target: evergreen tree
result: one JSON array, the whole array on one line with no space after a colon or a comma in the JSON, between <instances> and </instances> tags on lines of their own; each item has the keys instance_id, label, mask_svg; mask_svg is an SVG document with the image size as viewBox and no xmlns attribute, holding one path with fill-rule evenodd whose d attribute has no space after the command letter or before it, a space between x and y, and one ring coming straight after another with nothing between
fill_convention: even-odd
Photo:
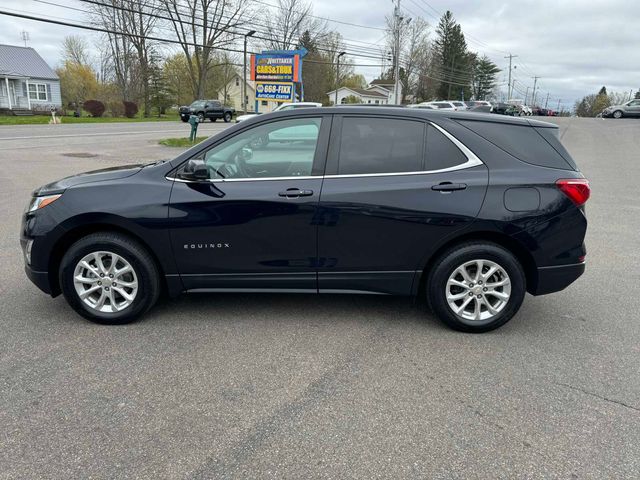
<instances>
[{"instance_id":1,"label":"evergreen tree","mask_svg":"<svg viewBox=\"0 0 640 480\"><path fill-rule=\"evenodd\" d=\"M473 95L476 100L485 100L488 95L492 92L496 85L497 81L497 74L501 71L496 64L491 61L485 54L482 58L476 59L473 63Z\"/></svg>"},{"instance_id":2,"label":"evergreen tree","mask_svg":"<svg viewBox=\"0 0 640 480\"><path fill-rule=\"evenodd\" d=\"M464 35L460 26L455 20L451 12L447 11L441 18L436 30L435 51L435 62L436 69L434 73L440 80L440 84L437 90L437 96L442 99L460 98L461 89L465 98L470 98L472 75L470 57Z\"/></svg>"},{"instance_id":3,"label":"evergreen tree","mask_svg":"<svg viewBox=\"0 0 640 480\"><path fill-rule=\"evenodd\" d=\"M607 95L607 91L605 86L603 86L600 90L598 94L599 95L605 95L605 96Z\"/></svg>"}]
</instances>

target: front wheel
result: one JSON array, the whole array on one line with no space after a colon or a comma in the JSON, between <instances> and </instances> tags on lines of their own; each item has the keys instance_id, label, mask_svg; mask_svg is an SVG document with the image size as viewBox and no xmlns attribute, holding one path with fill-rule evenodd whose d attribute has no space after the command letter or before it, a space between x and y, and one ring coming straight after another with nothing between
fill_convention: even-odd
<instances>
[{"instance_id":1,"label":"front wheel","mask_svg":"<svg viewBox=\"0 0 640 480\"><path fill-rule=\"evenodd\" d=\"M526 281L522 266L512 253L496 244L481 242L471 242L457 246L446 252L435 262L427 281L427 300L431 308L438 318L452 328L465 332L480 333L495 329L507 323L518 311L523 301L526 289Z\"/></svg>"},{"instance_id":2,"label":"front wheel","mask_svg":"<svg viewBox=\"0 0 640 480\"><path fill-rule=\"evenodd\" d=\"M225 123L229 123L231 121L232 117L231 113L227 112L225 112L223 118Z\"/></svg>"},{"instance_id":3,"label":"front wheel","mask_svg":"<svg viewBox=\"0 0 640 480\"><path fill-rule=\"evenodd\" d=\"M126 236L116 233L104 232L89 235L75 242L66 253L61 261L59 279L62 290L67 301L77 313L94 322L104 324L125 324L135 320L155 304L160 293L160 275L154 260L143 246Z\"/></svg>"},{"instance_id":4,"label":"front wheel","mask_svg":"<svg viewBox=\"0 0 640 480\"><path fill-rule=\"evenodd\" d=\"M623 114L623 112L619 110L617 110L612 113L613 118L618 119L622 118Z\"/></svg>"}]
</instances>

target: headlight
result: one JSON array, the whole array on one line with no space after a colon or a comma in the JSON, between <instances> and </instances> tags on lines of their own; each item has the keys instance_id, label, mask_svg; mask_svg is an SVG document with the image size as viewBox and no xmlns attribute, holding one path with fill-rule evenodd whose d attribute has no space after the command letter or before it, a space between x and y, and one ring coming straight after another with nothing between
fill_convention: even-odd
<instances>
[{"instance_id":1,"label":"headlight","mask_svg":"<svg viewBox=\"0 0 640 480\"><path fill-rule=\"evenodd\" d=\"M63 195L61 194L53 194L55 195L50 195L33 197L27 211L30 212L36 211L49 205L58 199Z\"/></svg>"}]
</instances>

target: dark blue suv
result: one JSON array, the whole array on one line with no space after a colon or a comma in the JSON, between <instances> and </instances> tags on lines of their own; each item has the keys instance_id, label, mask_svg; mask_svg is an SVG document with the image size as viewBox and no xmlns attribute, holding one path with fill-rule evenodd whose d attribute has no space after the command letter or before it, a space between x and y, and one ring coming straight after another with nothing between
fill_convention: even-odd
<instances>
[{"instance_id":1,"label":"dark blue suv","mask_svg":"<svg viewBox=\"0 0 640 480\"><path fill-rule=\"evenodd\" d=\"M162 293L171 297L184 292L271 292L358 293L424 296L436 316L459 331L481 332L500 327L518 311L526 291L536 296L564 289L584 272L586 220L584 206L590 193L588 183L558 139L558 127L544 122L491 115L396 108L337 107L295 110L259 116L230 128L168 162L106 169L67 178L37 189L23 220L21 239L28 277L42 290L54 296L63 293L71 306L88 319L102 323L128 323L147 311Z\"/></svg>"}]
</instances>

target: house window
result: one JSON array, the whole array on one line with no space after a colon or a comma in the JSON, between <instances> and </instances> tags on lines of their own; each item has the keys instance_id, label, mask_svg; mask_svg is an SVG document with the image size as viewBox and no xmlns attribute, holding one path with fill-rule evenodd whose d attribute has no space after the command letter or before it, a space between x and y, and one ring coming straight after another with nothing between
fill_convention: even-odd
<instances>
[{"instance_id":1,"label":"house window","mask_svg":"<svg viewBox=\"0 0 640 480\"><path fill-rule=\"evenodd\" d=\"M377 100L375 100L375 104L379 104L379 101Z\"/></svg>"},{"instance_id":2,"label":"house window","mask_svg":"<svg viewBox=\"0 0 640 480\"><path fill-rule=\"evenodd\" d=\"M268 101L263 100L262 102L261 100L261 105L264 106L268 106Z\"/></svg>"},{"instance_id":3,"label":"house window","mask_svg":"<svg viewBox=\"0 0 640 480\"><path fill-rule=\"evenodd\" d=\"M34 100L47 101L48 99L47 92L47 88L46 84L41 84L29 83L29 99Z\"/></svg>"},{"instance_id":4,"label":"house window","mask_svg":"<svg viewBox=\"0 0 640 480\"><path fill-rule=\"evenodd\" d=\"M0 96L5 97L9 96L7 94L7 92L6 85L4 81L0 81Z\"/></svg>"},{"instance_id":5,"label":"house window","mask_svg":"<svg viewBox=\"0 0 640 480\"><path fill-rule=\"evenodd\" d=\"M236 77L235 80L235 85L238 86L240 85L240 82L239 77Z\"/></svg>"}]
</instances>

